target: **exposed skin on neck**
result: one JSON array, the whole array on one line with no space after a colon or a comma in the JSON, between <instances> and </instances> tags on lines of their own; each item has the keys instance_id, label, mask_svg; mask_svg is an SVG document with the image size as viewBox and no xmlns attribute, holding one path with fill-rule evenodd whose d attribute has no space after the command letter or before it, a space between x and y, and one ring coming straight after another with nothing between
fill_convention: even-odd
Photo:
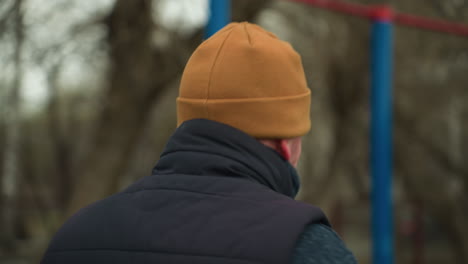
<instances>
[{"instance_id":1,"label":"exposed skin on neck","mask_svg":"<svg viewBox=\"0 0 468 264\"><path fill-rule=\"evenodd\" d=\"M298 162L301 155L302 145L302 137L295 137L297 138L285 139L257 139L264 145L273 149L279 153L282 157L288 161L295 167L297 167Z\"/></svg>"}]
</instances>

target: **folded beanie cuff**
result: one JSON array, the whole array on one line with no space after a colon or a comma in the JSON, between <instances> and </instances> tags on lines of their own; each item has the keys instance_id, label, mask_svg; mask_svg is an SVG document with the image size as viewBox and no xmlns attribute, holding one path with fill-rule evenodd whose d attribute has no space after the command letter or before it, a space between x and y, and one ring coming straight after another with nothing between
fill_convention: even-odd
<instances>
[{"instance_id":1,"label":"folded beanie cuff","mask_svg":"<svg viewBox=\"0 0 468 264\"><path fill-rule=\"evenodd\" d=\"M178 125L185 121L201 118L207 119L227 124L243 131L256 138L292 138L305 135L310 129L310 90L303 94L291 96L260 98L230 99L199 99L185 98L181 97L177 98L178 118Z\"/></svg>"}]
</instances>

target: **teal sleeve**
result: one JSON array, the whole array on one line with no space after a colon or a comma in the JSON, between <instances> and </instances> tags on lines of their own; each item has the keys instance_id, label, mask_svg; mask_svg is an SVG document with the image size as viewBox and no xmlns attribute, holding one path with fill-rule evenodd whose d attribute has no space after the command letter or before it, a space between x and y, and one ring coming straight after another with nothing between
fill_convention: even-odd
<instances>
[{"instance_id":1,"label":"teal sleeve","mask_svg":"<svg viewBox=\"0 0 468 264\"><path fill-rule=\"evenodd\" d=\"M297 243L293 256L293 264L356 264L357 262L354 256L346 247L344 243L341 239L330 227L320 224L314 224L308 226L304 231Z\"/></svg>"}]
</instances>

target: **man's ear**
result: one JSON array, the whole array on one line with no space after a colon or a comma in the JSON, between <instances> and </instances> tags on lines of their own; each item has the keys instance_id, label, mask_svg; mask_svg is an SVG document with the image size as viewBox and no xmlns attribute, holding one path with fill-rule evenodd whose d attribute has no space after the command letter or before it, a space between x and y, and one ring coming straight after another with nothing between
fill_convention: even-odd
<instances>
[{"instance_id":1,"label":"man's ear","mask_svg":"<svg viewBox=\"0 0 468 264\"><path fill-rule=\"evenodd\" d=\"M278 149L280 154L282 155L285 160L290 161L291 157L291 150L289 145L287 141L288 140L283 139L279 139L277 142L277 149Z\"/></svg>"}]
</instances>

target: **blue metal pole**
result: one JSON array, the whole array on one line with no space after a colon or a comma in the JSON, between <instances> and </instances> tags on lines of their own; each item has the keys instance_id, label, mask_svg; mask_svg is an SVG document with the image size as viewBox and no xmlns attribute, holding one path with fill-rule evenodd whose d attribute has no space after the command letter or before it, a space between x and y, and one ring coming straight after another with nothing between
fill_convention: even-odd
<instances>
[{"instance_id":1,"label":"blue metal pole","mask_svg":"<svg viewBox=\"0 0 468 264\"><path fill-rule=\"evenodd\" d=\"M205 40L211 36L230 22L231 18L231 0L209 0L209 18L205 33Z\"/></svg>"},{"instance_id":2,"label":"blue metal pole","mask_svg":"<svg viewBox=\"0 0 468 264\"><path fill-rule=\"evenodd\" d=\"M392 25L392 17L391 10L386 7L381 7L376 10L372 27L371 46L372 57L371 62L371 145L370 153L371 157L371 173L372 189L371 193L372 213L372 226L373 252L372 259L374 264L390 264L394 263L393 232L392 191L392 67L393 48Z\"/></svg>"}]
</instances>

